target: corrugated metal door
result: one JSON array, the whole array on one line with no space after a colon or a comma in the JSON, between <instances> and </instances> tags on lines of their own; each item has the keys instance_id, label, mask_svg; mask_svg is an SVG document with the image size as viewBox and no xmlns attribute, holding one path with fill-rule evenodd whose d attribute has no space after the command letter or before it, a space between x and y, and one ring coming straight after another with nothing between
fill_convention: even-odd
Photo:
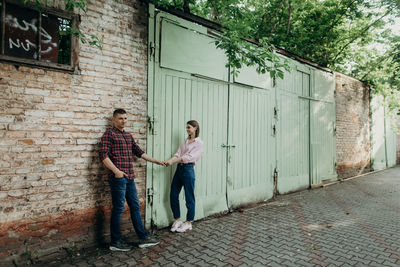
<instances>
[{"instance_id":1,"label":"corrugated metal door","mask_svg":"<svg viewBox=\"0 0 400 267\"><path fill-rule=\"evenodd\" d=\"M394 130L393 129L393 125L395 120L390 117L391 116L386 116L386 129L387 149L387 167L391 167L396 165L396 134Z\"/></svg>"},{"instance_id":2,"label":"corrugated metal door","mask_svg":"<svg viewBox=\"0 0 400 267\"><path fill-rule=\"evenodd\" d=\"M277 81L277 90L279 114L278 131L278 172L277 191L282 194L320 184L324 181L337 179L336 170L335 108L334 99L334 92L335 88L334 77L332 73L310 68L297 63L293 63L293 70L289 73L285 73L284 79Z\"/></svg>"},{"instance_id":3,"label":"corrugated metal door","mask_svg":"<svg viewBox=\"0 0 400 267\"><path fill-rule=\"evenodd\" d=\"M310 128L311 156L312 160L311 165L312 175L311 180L313 185L318 185L325 181L337 180L336 167L336 144L335 121L336 121L334 96L335 88L335 83L334 76L332 73L320 71L314 71L313 74L314 78L312 79L314 83L312 87L310 106Z\"/></svg>"},{"instance_id":4,"label":"corrugated metal door","mask_svg":"<svg viewBox=\"0 0 400 267\"><path fill-rule=\"evenodd\" d=\"M197 26L176 18L170 19L169 14L161 13L154 18L156 22L155 37L155 47L156 59L153 90L149 107L152 111L153 131L149 138L153 145L153 156L160 159L170 159L187 136L185 129L187 120L194 119L200 122L200 138L205 140L204 154L199 163L195 165L196 179L195 187L196 203L196 219L227 210L226 191L226 170L227 166L226 151L222 146L227 141L228 115L228 84L222 80L227 79L228 75L225 70L225 61L223 52L216 50L213 46L212 39L206 35L203 28L189 29ZM170 186L176 166L166 168L153 165L148 176L152 182L147 185L153 203L147 203L151 211L146 214L152 219L152 223L158 227L167 226L173 219L169 201ZM182 217L185 218L186 212L184 194L181 194L181 205Z\"/></svg>"},{"instance_id":5,"label":"corrugated metal door","mask_svg":"<svg viewBox=\"0 0 400 267\"><path fill-rule=\"evenodd\" d=\"M228 203L229 207L236 207L244 204L257 202L269 199L273 196L273 171L275 164L275 143L272 134L272 123L274 106L275 102L274 97L274 92L271 86L271 80L268 75L258 75L254 68L244 68L234 81L241 84L231 85L229 93L229 111L228 152L228 172L227 183Z\"/></svg>"},{"instance_id":6,"label":"corrugated metal door","mask_svg":"<svg viewBox=\"0 0 400 267\"><path fill-rule=\"evenodd\" d=\"M386 168L387 164L386 163L386 149L385 130L386 132L385 121L384 100L382 96L378 95L373 95L370 105L371 111L372 120L371 125L371 148L372 166L374 170L380 170Z\"/></svg>"},{"instance_id":7,"label":"corrugated metal door","mask_svg":"<svg viewBox=\"0 0 400 267\"><path fill-rule=\"evenodd\" d=\"M320 183L319 177L328 177L332 172L332 161L335 156L335 149L332 140L333 125L330 121L333 115L330 90L319 92L320 88L314 84L327 77L312 74L319 71L292 61L294 69L275 85L268 75L258 75L253 67L242 68L238 77L230 77L224 52L215 48L214 41L207 28L163 12L153 15L154 9L150 8L149 53L149 107L148 111L150 126L148 138L148 150L155 158L168 159L174 154L186 136L185 123L192 118L198 120L201 127L200 137L205 141L204 155L196 167L196 219L249 203L266 200L272 197L275 189L280 193L284 193L309 187L313 183ZM169 207L169 190L175 167L165 168L148 163L146 186L146 225L167 226L172 220L172 214ZM315 179L311 181L310 167L318 164L319 169L312 173ZM273 181L274 172L277 168L277 179ZM182 211L186 210L182 201Z\"/></svg>"},{"instance_id":8,"label":"corrugated metal door","mask_svg":"<svg viewBox=\"0 0 400 267\"><path fill-rule=\"evenodd\" d=\"M310 104L307 98L310 94L310 71L307 69L299 69L297 67L289 73L285 73L284 80L277 80L277 94L279 118L277 130L278 130L278 170L279 174L277 184L277 190L280 194L309 187L310 183L309 144L309 110Z\"/></svg>"},{"instance_id":9,"label":"corrugated metal door","mask_svg":"<svg viewBox=\"0 0 400 267\"><path fill-rule=\"evenodd\" d=\"M387 109L385 101L382 95L373 95L371 102L371 110L372 116L371 131L372 139L371 137L372 155L372 165L374 170L379 170L396 165L396 135L392 128L392 122L390 117L387 113Z\"/></svg>"},{"instance_id":10,"label":"corrugated metal door","mask_svg":"<svg viewBox=\"0 0 400 267\"><path fill-rule=\"evenodd\" d=\"M157 133L154 138L156 158L167 159L173 156L179 146L187 136L185 129L186 122L191 119L195 119L199 121L202 139L206 140L204 148L204 156L195 167L196 175L195 193L196 197L196 219L201 218L222 211L227 210L226 197L226 152L220 145L226 142L227 114L227 86L193 77L170 70L160 70L159 76L162 80L154 97L158 110L156 117L155 129ZM176 166L166 168L157 166L153 179L154 196L153 211L154 223L159 226L165 226L172 220L172 216L169 205L169 192L170 186ZM181 210L185 211L183 198ZM185 212L181 215L185 218Z\"/></svg>"}]
</instances>

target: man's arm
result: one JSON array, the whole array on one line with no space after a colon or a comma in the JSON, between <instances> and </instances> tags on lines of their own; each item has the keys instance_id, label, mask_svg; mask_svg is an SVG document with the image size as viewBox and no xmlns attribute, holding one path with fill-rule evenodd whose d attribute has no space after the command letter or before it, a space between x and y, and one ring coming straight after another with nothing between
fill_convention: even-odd
<instances>
[{"instance_id":1,"label":"man's arm","mask_svg":"<svg viewBox=\"0 0 400 267\"><path fill-rule=\"evenodd\" d=\"M141 158L142 158L147 161L149 161L156 164L160 165L164 165L164 162L158 160L151 157L145 153L144 152L141 156Z\"/></svg>"},{"instance_id":2,"label":"man's arm","mask_svg":"<svg viewBox=\"0 0 400 267\"><path fill-rule=\"evenodd\" d=\"M107 157L102 161L105 166L114 173L116 178L121 178L125 176L127 177L127 174L117 168L114 164L109 158L110 157Z\"/></svg>"}]
</instances>

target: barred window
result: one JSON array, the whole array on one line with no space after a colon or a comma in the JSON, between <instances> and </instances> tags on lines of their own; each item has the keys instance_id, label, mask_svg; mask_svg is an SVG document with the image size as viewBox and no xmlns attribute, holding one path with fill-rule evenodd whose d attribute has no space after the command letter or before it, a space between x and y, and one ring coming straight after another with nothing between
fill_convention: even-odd
<instances>
[{"instance_id":1,"label":"barred window","mask_svg":"<svg viewBox=\"0 0 400 267\"><path fill-rule=\"evenodd\" d=\"M0 24L1 34L1 40L0 47L1 49L0 60L15 62L25 64L68 70L73 70L74 64L73 52L75 45L75 38L71 33L72 29L75 25L76 19L74 15L61 11L53 10L42 8L38 9L32 6L22 4L22 1L0 0L1 4Z\"/></svg>"}]
</instances>

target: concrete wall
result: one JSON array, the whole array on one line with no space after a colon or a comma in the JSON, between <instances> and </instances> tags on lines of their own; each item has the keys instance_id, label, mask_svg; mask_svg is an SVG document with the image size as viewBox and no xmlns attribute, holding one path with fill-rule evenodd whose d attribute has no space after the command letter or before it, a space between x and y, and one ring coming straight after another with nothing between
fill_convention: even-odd
<instances>
[{"instance_id":1,"label":"concrete wall","mask_svg":"<svg viewBox=\"0 0 400 267\"><path fill-rule=\"evenodd\" d=\"M26 251L35 252L48 255L59 250L61 246L70 247L78 242L88 244L100 243L108 232L108 219L110 211L110 199L106 172L98 158L98 147L99 139L107 127L111 126L110 119L114 108L125 108L129 114L130 123L126 130L132 132L139 145L146 150L147 80L147 5L136 0L129 1L93 0L89 4L87 13L82 15L81 30L86 33L94 34L103 39L103 51L85 44L80 46L78 55L80 73L73 74L66 72L23 66L0 62L0 227L0 259L9 260ZM145 161L139 160L133 164L137 175L136 181L140 199L144 208L145 184ZM126 213L124 223L126 227L130 227Z\"/></svg>"},{"instance_id":2,"label":"concrete wall","mask_svg":"<svg viewBox=\"0 0 400 267\"><path fill-rule=\"evenodd\" d=\"M370 92L368 86L358 80L340 73L336 73L336 103L337 157L337 170L339 178L345 178L350 177L370 171L371 167L371 160L370 151L371 147L370 138L370 119L369 115L370 99Z\"/></svg>"}]
</instances>

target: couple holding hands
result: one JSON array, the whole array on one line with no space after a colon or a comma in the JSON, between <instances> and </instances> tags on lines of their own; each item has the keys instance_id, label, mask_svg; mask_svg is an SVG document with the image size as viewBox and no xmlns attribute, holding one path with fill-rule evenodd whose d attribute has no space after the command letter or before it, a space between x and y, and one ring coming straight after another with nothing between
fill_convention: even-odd
<instances>
[{"instance_id":1,"label":"couple holding hands","mask_svg":"<svg viewBox=\"0 0 400 267\"><path fill-rule=\"evenodd\" d=\"M124 130L127 120L127 114L125 110L121 109L116 109L113 114L113 128L106 130L101 139L100 146L100 158L104 165L111 171L109 181L112 199L112 211L110 225L111 243L109 248L113 251L129 251L132 247L122 240L120 229L121 216L125 206L125 198L130 209L130 214L133 226L139 239L139 247L142 248L157 245L159 241L150 237L144 228L140 213L140 205L134 180L135 175L133 168L133 155L153 163L165 166L169 166L177 162L178 165L171 184L170 197L170 203L173 214L175 220L171 228L171 232L186 232L192 230L192 223L194 219L195 211L195 203L194 188L195 182L194 165L200 158L203 152L203 143L198 136L200 129L197 121L191 120L187 122L186 127L187 137L173 157L166 161L160 161L149 156L136 144L132 135ZM180 216L179 194L183 186L184 187L187 211L186 221L182 223Z\"/></svg>"}]
</instances>

